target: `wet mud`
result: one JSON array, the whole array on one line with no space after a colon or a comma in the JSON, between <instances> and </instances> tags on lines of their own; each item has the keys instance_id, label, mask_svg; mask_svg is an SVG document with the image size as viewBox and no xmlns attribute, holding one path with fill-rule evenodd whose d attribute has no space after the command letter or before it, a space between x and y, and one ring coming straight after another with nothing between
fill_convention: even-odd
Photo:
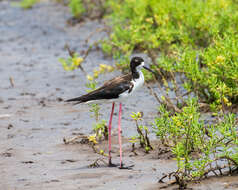
<instances>
[{"instance_id":1,"label":"wet mud","mask_svg":"<svg viewBox=\"0 0 238 190\"><path fill-rule=\"evenodd\" d=\"M72 137L78 134L91 134L94 120L90 115L89 106L85 105L72 106L63 102L62 100L78 96L86 92L86 77L81 71L65 72L58 61L59 57L69 57L64 47L67 43L78 52L87 50L89 46L106 35L102 32L97 33L89 38L89 43L84 43L90 33L104 26L101 22L96 20L92 21L89 20L74 26L67 25L67 20L71 17L68 8L51 1L44 1L27 11L11 6L11 1L2 0L0 4L0 129L0 190L14 189L19 190L47 189L52 190L62 189L66 190L83 189L160 189L164 184L158 184L158 179L166 173L176 170L176 162L168 155L158 153L159 148L149 154L137 149L138 156L131 152L131 146L127 138L137 134L135 125L129 116L131 112L143 111L145 124L149 126L157 112L157 102L149 93L148 89L144 87L137 92L135 96L123 104L123 115L122 119L124 159L125 165L134 165L133 170L120 170L116 168L108 168L103 161L99 161L99 168L88 168L95 160L103 157L94 153L91 147L86 144L72 144L66 145L62 142L64 137ZM199 184L191 185L194 189L233 189L237 189L238 185L237 177L225 177L206 180ZM83 64L84 69L89 73L93 72L94 67L100 64L113 64L113 59L106 57L99 50L93 49ZM117 115L115 113L113 123L113 150L112 154L114 163L119 163L119 158L117 140ZM111 105L107 104L101 106L102 119L108 119ZM120 74L119 70L105 75L99 79L99 84L108 79ZM107 152L107 145L105 141L100 147Z\"/></svg>"}]
</instances>

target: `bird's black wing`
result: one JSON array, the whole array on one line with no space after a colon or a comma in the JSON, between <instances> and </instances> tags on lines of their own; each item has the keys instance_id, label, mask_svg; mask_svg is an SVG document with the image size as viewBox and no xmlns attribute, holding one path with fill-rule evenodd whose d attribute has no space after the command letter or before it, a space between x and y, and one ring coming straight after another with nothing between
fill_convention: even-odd
<instances>
[{"instance_id":1,"label":"bird's black wing","mask_svg":"<svg viewBox=\"0 0 238 190\"><path fill-rule=\"evenodd\" d=\"M115 78L107 82L101 87L89 93L79 97L67 100L66 100L67 102L76 101L77 103L81 103L90 101L94 100L111 99L115 99L119 97L120 95L121 94L126 91L129 90L128 92L130 93L133 87L133 84L130 79L131 79L131 76L129 75L123 75L125 76Z\"/></svg>"}]
</instances>

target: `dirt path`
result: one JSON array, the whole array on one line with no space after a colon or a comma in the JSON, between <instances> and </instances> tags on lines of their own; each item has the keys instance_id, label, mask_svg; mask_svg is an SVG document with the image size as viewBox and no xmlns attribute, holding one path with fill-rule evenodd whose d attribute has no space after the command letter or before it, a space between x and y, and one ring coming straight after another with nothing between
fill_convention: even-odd
<instances>
[{"instance_id":1,"label":"dirt path","mask_svg":"<svg viewBox=\"0 0 238 190\"><path fill-rule=\"evenodd\" d=\"M100 168L86 168L100 156L94 153L91 148L86 145L64 145L62 139L76 133L90 134L94 120L89 115L89 106L73 106L61 103L60 98L65 99L83 94L86 89L85 85L86 80L84 75L79 71L65 73L58 61L58 57L68 57L67 52L63 49L67 42L79 52L90 47L84 41L91 32L103 26L98 21L91 21L71 27L66 25L66 20L70 17L68 9L56 3L45 2L37 5L32 9L25 11L11 6L9 1L0 1L0 111L0 115L6 115L0 118L0 126L1 130L0 137L0 190L25 190L44 189L55 190L62 189L66 190L83 189L158 189L157 179L164 173L176 169L174 160L157 159L156 152L147 155L138 150L139 155L135 156L130 152L130 148L124 138L124 149L125 163L129 165L135 164L134 170L121 170L105 167L103 163ZM130 112L143 110L145 121L148 125L156 113L155 99L149 93L147 89L143 88L137 94L132 101L127 102L124 108L123 119L123 136L128 137L137 134L134 124L129 117ZM90 73L97 64L112 64L112 60L107 58L99 51L94 50L90 54L84 64L85 70ZM202 189L210 189L208 183L212 188L217 184L218 189L237 188L238 182L232 178L222 178L219 184L213 179L203 182ZM102 105L103 114L101 118L108 119L110 105ZM99 33L90 38L90 44L103 37L104 33ZM103 76L103 81L121 73L115 72ZM117 145L114 145L114 162L119 162L117 151ZM101 146L106 150L106 144ZM116 118L113 124L116 125ZM145 99L142 103L141 98Z\"/></svg>"}]
</instances>

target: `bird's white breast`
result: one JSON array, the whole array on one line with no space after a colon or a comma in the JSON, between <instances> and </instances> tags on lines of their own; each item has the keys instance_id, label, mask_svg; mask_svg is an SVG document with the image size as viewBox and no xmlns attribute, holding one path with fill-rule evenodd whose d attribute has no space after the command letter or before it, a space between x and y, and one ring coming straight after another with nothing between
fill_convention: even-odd
<instances>
[{"instance_id":1,"label":"bird's white breast","mask_svg":"<svg viewBox=\"0 0 238 190\"><path fill-rule=\"evenodd\" d=\"M131 95L144 84L144 76L142 72L141 71L137 71L139 72L139 77L138 79L134 79L132 80L133 86L132 90L131 91L130 93L129 90L121 94L120 93L119 99L122 99L130 96Z\"/></svg>"},{"instance_id":2,"label":"bird's white breast","mask_svg":"<svg viewBox=\"0 0 238 190\"><path fill-rule=\"evenodd\" d=\"M144 76L142 72L141 71L137 71L139 72L139 78L137 79L135 79L131 82L135 85L134 86L132 90L132 93L136 90L140 88L144 83Z\"/></svg>"}]
</instances>

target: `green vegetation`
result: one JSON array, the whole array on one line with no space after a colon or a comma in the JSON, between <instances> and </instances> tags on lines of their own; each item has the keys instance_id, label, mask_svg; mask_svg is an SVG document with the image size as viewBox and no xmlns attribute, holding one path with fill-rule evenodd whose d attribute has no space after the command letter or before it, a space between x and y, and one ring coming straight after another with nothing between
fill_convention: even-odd
<instances>
[{"instance_id":1,"label":"green vegetation","mask_svg":"<svg viewBox=\"0 0 238 190\"><path fill-rule=\"evenodd\" d=\"M70 0L69 5L69 6L71 10L72 15L76 18L79 19L85 11L85 9L83 5L82 0Z\"/></svg>"},{"instance_id":2,"label":"green vegetation","mask_svg":"<svg viewBox=\"0 0 238 190\"><path fill-rule=\"evenodd\" d=\"M40 1L41 0L23 0L19 2L14 2L13 5L18 6L24 9L27 9L32 8L33 5Z\"/></svg>"},{"instance_id":3,"label":"green vegetation","mask_svg":"<svg viewBox=\"0 0 238 190\"><path fill-rule=\"evenodd\" d=\"M96 134L96 137L100 140L98 141L108 139L108 134L107 121L105 120L101 120L101 121L95 124L93 129Z\"/></svg>"},{"instance_id":4,"label":"green vegetation","mask_svg":"<svg viewBox=\"0 0 238 190\"><path fill-rule=\"evenodd\" d=\"M112 32L108 40L105 40L102 45L104 52L111 54L120 59L122 67L127 67L128 58L135 50L145 52L152 58L154 71L163 69L166 71L184 73L187 78L186 83L186 89L196 92L201 101L210 103L212 108L221 108L221 105L228 106L232 103L237 103L237 76L238 72L237 61L237 45L238 11L237 13L238 4L231 0L213 0L205 1L199 0L183 1L167 0L169 1L153 0L149 1L139 0L126 0L122 1L109 1L109 6L113 11L109 16L112 28Z\"/></svg>"},{"instance_id":5,"label":"green vegetation","mask_svg":"<svg viewBox=\"0 0 238 190\"><path fill-rule=\"evenodd\" d=\"M79 68L83 60L77 53L73 53L72 57L68 57L67 59L63 58L59 58L59 61L62 65L64 69L64 70L69 71L71 71Z\"/></svg>"},{"instance_id":6,"label":"green vegetation","mask_svg":"<svg viewBox=\"0 0 238 190\"><path fill-rule=\"evenodd\" d=\"M176 56L178 61L175 64L171 62L161 63L158 64L159 66L164 68L168 71L174 71L178 72L183 73L187 76L187 83L183 86L189 91L193 91L198 95L200 99L206 101L207 103L211 103L211 107L215 109L217 105L218 109L222 108L229 106L238 102L238 38L238 34L230 35L225 33L223 37L218 36L213 38L213 44L206 48L202 50L195 50L191 48L187 48L184 52ZM199 60L195 61L197 57Z\"/></svg>"},{"instance_id":7,"label":"green vegetation","mask_svg":"<svg viewBox=\"0 0 238 190\"><path fill-rule=\"evenodd\" d=\"M136 124L138 135L131 137L130 141L134 150L135 144L138 140L140 144L141 149L142 148L144 148L145 152L147 153L151 150L153 150L153 146L152 148L148 135L149 134L148 127L141 125L139 125L139 121L142 121L142 116L144 115L140 112L134 113L134 111L131 115Z\"/></svg>"},{"instance_id":8,"label":"green vegetation","mask_svg":"<svg viewBox=\"0 0 238 190\"><path fill-rule=\"evenodd\" d=\"M230 114L219 117L217 123L210 125L205 125L205 121L201 119L198 109L197 100L195 99L190 99L187 103L188 106L184 107L181 113L177 113L172 116L162 105L159 110L161 116L155 119L154 128L155 133L161 140L163 144L171 148L172 152L176 157L178 170L172 174L181 188L186 186L187 181L199 180L206 176L212 172L216 174L216 171L222 173L222 169L226 169L229 168L231 173L238 168L238 141L234 114Z\"/></svg>"}]
</instances>

